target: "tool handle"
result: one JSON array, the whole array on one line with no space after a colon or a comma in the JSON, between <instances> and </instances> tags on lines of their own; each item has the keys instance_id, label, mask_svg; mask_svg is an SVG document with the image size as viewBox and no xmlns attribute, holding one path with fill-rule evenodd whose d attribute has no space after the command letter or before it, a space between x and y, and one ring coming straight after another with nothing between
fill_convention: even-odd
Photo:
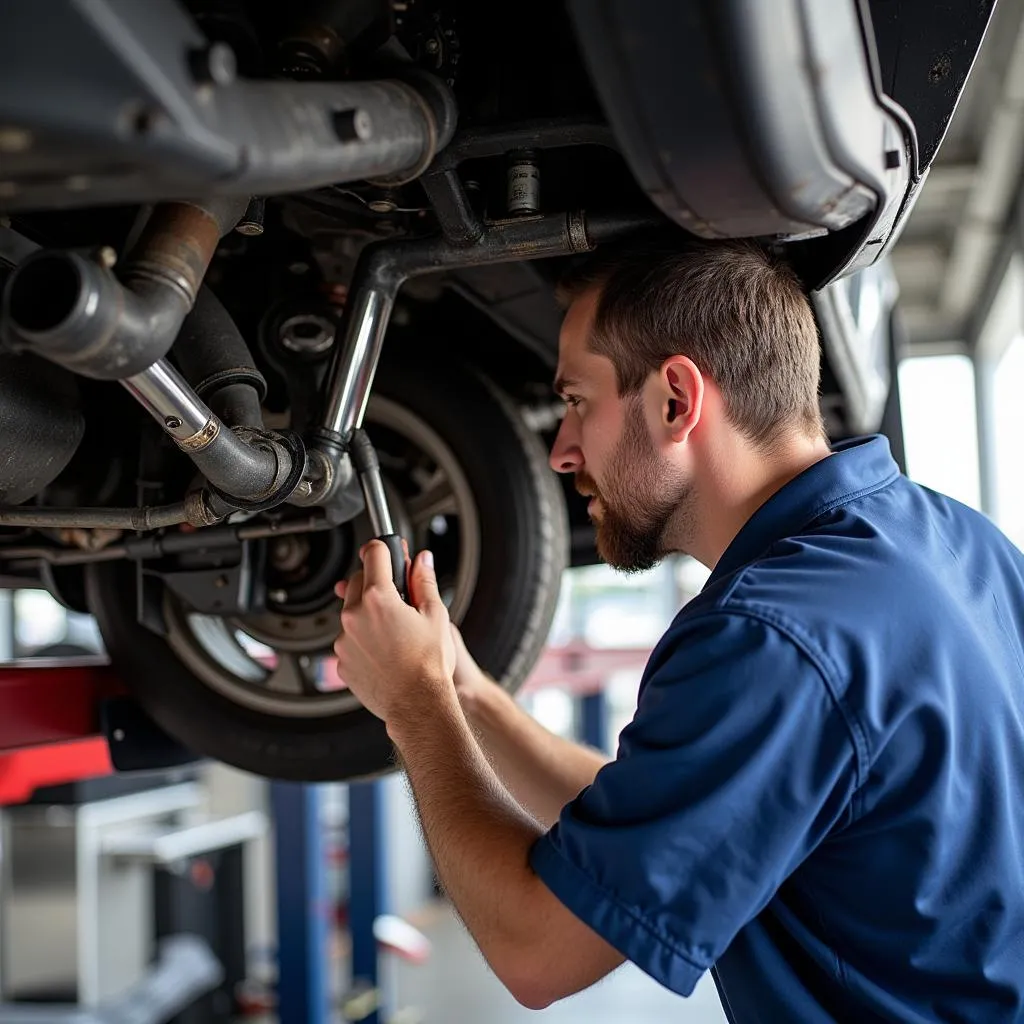
<instances>
[{"instance_id":1,"label":"tool handle","mask_svg":"<svg viewBox=\"0 0 1024 1024\"><path fill-rule=\"evenodd\" d=\"M401 535L392 533L377 538L385 543L391 556L393 579L395 586L402 598L406 603L410 602L407 578L406 563L406 558L402 543Z\"/></svg>"}]
</instances>

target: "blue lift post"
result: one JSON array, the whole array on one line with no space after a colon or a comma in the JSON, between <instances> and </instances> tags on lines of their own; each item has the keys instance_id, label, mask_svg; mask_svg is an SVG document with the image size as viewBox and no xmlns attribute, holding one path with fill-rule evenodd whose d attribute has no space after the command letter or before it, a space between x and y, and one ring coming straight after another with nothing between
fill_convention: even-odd
<instances>
[{"instance_id":1,"label":"blue lift post","mask_svg":"<svg viewBox=\"0 0 1024 1024\"><path fill-rule=\"evenodd\" d=\"M579 717L578 722L579 738L581 742L602 752L607 752L609 719L606 692L602 689L591 693L586 693L579 698Z\"/></svg>"},{"instance_id":2,"label":"blue lift post","mask_svg":"<svg viewBox=\"0 0 1024 1024\"><path fill-rule=\"evenodd\" d=\"M378 994L378 1007L361 1020L361 1024L380 1024L391 1008L386 1006L380 978L377 941L374 934L374 923L377 917L387 912L387 897L384 831L384 784L380 779L349 784L348 838L349 854L349 918L353 988L377 990Z\"/></svg>"},{"instance_id":3,"label":"blue lift post","mask_svg":"<svg viewBox=\"0 0 1024 1024\"><path fill-rule=\"evenodd\" d=\"M327 861L320 814L321 792L320 786L274 781L271 786L271 802L275 828L275 849L278 934L278 1013L280 1024L326 1024L330 1019L330 995L328 985L328 924Z\"/></svg>"}]
</instances>

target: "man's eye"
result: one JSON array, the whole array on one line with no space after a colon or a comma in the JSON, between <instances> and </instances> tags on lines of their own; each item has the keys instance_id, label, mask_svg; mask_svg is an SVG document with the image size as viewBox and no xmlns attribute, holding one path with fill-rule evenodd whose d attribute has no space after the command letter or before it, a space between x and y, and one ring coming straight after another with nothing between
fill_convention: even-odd
<instances>
[{"instance_id":1,"label":"man's eye","mask_svg":"<svg viewBox=\"0 0 1024 1024\"><path fill-rule=\"evenodd\" d=\"M581 400L578 396L570 395L564 395L563 399L566 405L572 408L576 408L579 404Z\"/></svg>"}]
</instances>

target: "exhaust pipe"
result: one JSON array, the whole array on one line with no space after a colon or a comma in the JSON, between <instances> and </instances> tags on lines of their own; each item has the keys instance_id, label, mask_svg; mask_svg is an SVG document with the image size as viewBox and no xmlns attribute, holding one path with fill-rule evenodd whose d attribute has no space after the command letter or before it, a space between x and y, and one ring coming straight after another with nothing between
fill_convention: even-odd
<instances>
[{"instance_id":1,"label":"exhaust pipe","mask_svg":"<svg viewBox=\"0 0 1024 1024\"><path fill-rule=\"evenodd\" d=\"M168 353L191 307L220 238L235 225L247 206L244 199L233 198L191 203L168 203L156 208L118 279L107 261L70 251L39 250L22 261L10 276L3 296L3 315L8 341L14 348L31 351L83 376L106 380L120 380L137 375Z\"/></svg>"},{"instance_id":2,"label":"exhaust pipe","mask_svg":"<svg viewBox=\"0 0 1024 1024\"><path fill-rule=\"evenodd\" d=\"M177 370L167 360L160 360L142 372L124 380L123 384L208 480L215 494L236 507L254 511L275 506L286 500L300 483L306 463L305 449L299 436L286 432L266 432L246 425L229 429L195 392Z\"/></svg>"},{"instance_id":3,"label":"exhaust pipe","mask_svg":"<svg viewBox=\"0 0 1024 1024\"><path fill-rule=\"evenodd\" d=\"M200 203L170 203L157 208L124 266L120 281L106 263L75 252L42 250L20 262L5 288L4 305L7 335L17 348L27 349L79 374L99 379L120 381L200 470L225 508L259 509L282 503L298 486L306 464L303 442L293 435L263 432L259 401L265 385L231 319L212 293L205 292L185 331L184 364L228 419L231 430L165 358L197 300L205 273L221 236L235 226L247 203L237 198Z\"/></svg>"}]
</instances>

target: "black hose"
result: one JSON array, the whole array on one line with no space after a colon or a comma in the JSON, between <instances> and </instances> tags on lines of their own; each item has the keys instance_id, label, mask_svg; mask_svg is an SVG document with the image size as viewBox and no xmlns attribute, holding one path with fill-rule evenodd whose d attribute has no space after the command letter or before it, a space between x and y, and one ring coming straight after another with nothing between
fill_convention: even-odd
<instances>
[{"instance_id":1,"label":"black hose","mask_svg":"<svg viewBox=\"0 0 1024 1024\"><path fill-rule=\"evenodd\" d=\"M202 286L199 291L194 307L185 320L172 350L173 357L185 379L226 425L263 429L261 402L266 393L266 381L255 366L249 348L228 311L208 287Z\"/></svg>"},{"instance_id":2,"label":"black hose","mask_svg":"<svg viewBox=\"0 0 1024 1024\"><path fill-rule=\"evenodd\" d=\"M111 529L150 530L181 524L189 521L185 501L161 506L148 506L133 508L33 507L0 507L0 525L20 526L42 528L107 528Z\"/></svg>"}]
</instances>

